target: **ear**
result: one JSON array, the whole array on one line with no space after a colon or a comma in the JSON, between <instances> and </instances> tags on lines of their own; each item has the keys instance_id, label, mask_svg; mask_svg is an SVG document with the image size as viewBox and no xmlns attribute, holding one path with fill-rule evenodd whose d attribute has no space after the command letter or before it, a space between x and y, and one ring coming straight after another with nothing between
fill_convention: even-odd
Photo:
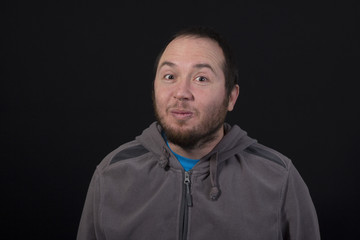
<instances>
[{"instance_id":1,"label":"ear","mask_svg":"<svg viewBox=\"0 0 360 240\"><path fill-rule=\"evenodd\" d=\"M236 102L239 95L239 86L237 83L233 88L230 94L229 98L228 107L228 111L232 111L234 108Z\"/></svg>"}]
</instances>

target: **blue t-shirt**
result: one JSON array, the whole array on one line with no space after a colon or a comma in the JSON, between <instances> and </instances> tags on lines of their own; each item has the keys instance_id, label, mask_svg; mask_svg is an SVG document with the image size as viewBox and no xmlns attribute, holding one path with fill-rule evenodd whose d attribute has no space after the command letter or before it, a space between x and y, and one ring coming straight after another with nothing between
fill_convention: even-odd
<instances>
[{"instance_id":1,"label":"blue t-shirt","mask_svg":"<svg viewBox=\"0 0 360 240\"><path fill-rule=\"evenodd\" d=\"M165 135L163 133L163 136L165 140L167 145L171 151L176 157L186 172L192 169L199 161L199 159L192 159L184 157L173 152L169 145Z\"/></svg>"},{"instance_id":2,"label":"blue t-shirt","mask_svg":"<svg viewBox=\"0 0 360 240\"><path fill-rule=\"evenodd\" d=\"M184 157L173 152L170 147L169 147L172 152L176 157L184 169L185 171L189 171L190 170L198 163L199 159L192 159Z\"/></svg>"}]
</instances>

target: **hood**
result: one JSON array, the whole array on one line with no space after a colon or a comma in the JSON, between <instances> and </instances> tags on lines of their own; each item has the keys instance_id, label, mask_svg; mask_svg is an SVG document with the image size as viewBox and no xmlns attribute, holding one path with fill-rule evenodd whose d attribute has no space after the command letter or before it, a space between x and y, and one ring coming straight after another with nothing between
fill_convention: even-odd
<instances>
[{"instance_id":1,"label":"hood","mask_svg":"<svg viewBox=\"0 0 360 240\"><path fill-rule=\"evenodd\" d=\"M157 122L153 122L148 128L144 130L140 136L136 137L136 140L140 142L146 149L156 154L157 155L163 155L163 149L166 145L166 144L161 134L162 130L160 126Z\"/></svg>"},{"instance_id":2,"label":"hood","mask_svg":"<svg viewBox=\"0 0 360 240\"><path fill-rule=\"evenodd\" d=\"M224 161L238 153L242 151L252 144L256 142L256 140L249 137L245 131L243 130L238 126L237 125L231 126L225 122L224 127L225 134L223 138L214 148L211 152L202 158L203 159L207 159L215 154L218 154L218 164L219 164Z\"/></svg>"},{"instance_id":3,"label":"hood","mask_svg":"<svg viewBox=\"0 0 360 240\"><path fill-rule=\"evenodd\" d=\"M219 166L223 162L239 153L257 141L256 140L248 137L246 132L236 125L231 126L225 122L224 127L225 134L222 140L215 146L213 150L200 159L197 165L195 166L193 171L209 171L212 187L210 193L210 198L215 201L220 195L220 190L218 184L217 178ZM136 138L145 148L157 155L159 155L159 165L167 171L169 168L169 160L171 155L170 150L167 146L161 134L162 129L158 123L154 122L148 128L144 130L142 134Z\"/></svg>"}]
</instances>

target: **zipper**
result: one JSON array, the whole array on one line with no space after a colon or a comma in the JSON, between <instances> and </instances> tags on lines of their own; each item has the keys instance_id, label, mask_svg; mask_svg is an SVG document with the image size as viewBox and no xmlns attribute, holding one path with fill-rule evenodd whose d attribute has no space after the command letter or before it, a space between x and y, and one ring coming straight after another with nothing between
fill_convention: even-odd
<instances>
[{"instance_id":1,"label":"zipper","mask_svg":"<svg viewBox=\"0 0 360 240\"><path fill-rule=\"evenodd\" d=\"M191 173L191 170L184 172L184 176L183 195L181 208L180 219L180 235L179 239L182 240L186 240L188 228L188 215L189 207L192 207L193 205L191 191L191 181L190 177Z\"/></svg>"},{"instance_id":2,"label":"zipper","mask_svg":"<svg viewBox=\"0 0 360 240\"><path fill-rule=\"evenodd\" d=\"M190 171L186 171L188 172L185 172L185 176L184 183L186 187L186 196L185 196L187 204L188 207L192 207L192 198L190 188L191 183L190 176L191 172Z\"/></svg>"}]
</instances>

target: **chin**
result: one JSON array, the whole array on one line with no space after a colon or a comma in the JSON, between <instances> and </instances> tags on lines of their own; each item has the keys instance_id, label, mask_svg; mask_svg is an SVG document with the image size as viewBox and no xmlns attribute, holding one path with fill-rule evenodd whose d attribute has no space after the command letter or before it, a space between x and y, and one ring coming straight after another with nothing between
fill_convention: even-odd
<instances>
[{"instance_id":1,"label":"chin","mask_svg":"<svg viewBox=\"0 0 360 240\"><path fill-rule=\"evenodd\" d=\"M184 131L192 131L196 129L198 129L197 128L196 124L191 123L189 120L174 120L176 121L168 122L164 122L164 125L167 126L173 130L174 131L181 131L180 134Z\"/></svg>"}]
</instances>

